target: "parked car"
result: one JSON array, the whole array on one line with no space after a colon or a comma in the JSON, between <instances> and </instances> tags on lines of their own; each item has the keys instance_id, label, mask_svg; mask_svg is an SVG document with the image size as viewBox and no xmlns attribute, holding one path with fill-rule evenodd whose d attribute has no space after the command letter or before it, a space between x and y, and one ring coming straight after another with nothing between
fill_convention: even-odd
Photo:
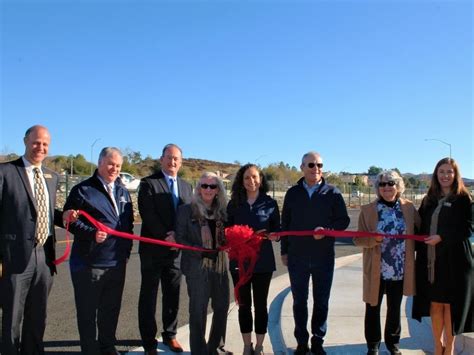
<instances>
[{"instance_id":1,"label":"parked car","mask_svg":"<svg viewBox=\"0 0 474 355\"><path fill-rule=\"evenodd\" d=\"M363 193L361 191L357 190L352 192L352 197L354 197L358 198L363 197Z\"/></svg>"},{"instance_id":2,"label":"parked car","mask_svg":"<svg viewBox=\"0 0 474 355\"><path fill-rule=\"evenodd\" d=\"M129 191L134 192L138 190L140 182L140 179L136 178L132 175L128 173L124 172L120 172L120 177L121 181Z\"/></svg>"}]
</instances>

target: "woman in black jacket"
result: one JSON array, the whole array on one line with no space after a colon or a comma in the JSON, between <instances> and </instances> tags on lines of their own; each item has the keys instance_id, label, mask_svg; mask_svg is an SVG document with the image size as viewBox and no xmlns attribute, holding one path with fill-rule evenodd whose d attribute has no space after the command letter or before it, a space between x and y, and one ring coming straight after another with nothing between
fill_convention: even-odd
<instances>
[{"instance_id":1,"label":"woman in black jacket","mask_svg":"<svg viewBox=\"0 0 474 355\"><path fill-rule=\"evenodd\" d=\"M239 323L244 345L243 355L253 354L258 355L263 354L263 343L267 328L268 319L267 300L272 275L275 270L275 259L271 241L267 239L262 242L253 274L250 280L239 289ZM265 177L255 164L246 164L240 168L236 175L232 188L231 198L227 209L229 225L247 225L255 231L274 232L280 230L280 216L277 202L267 195L268 187ZM236 261L231 261L230 270L235 285L239 282L238 266ZM255 350L252 347L252 338L251 334L253 330L252 297L255 312L254 317L256 340Z\"/></svg>"},{"instance_id":2,"label":"woman in black jacket","mask_svg":"<svg viewBox=\"0 0 474 355\"><path fill-rule=\"evenodd\" d=\"M454 335L474 331L473 304L473 255L469 239L471 231L471 197L463 183L457 163L452 158L444 158L438 162L434 170L430 187L427 196L423 199L419 212L422 220L421 233L429 235L424 244L420 243L417 247L416 271L417 275L417 289L413 307L413 318L420 320L424 316L431 316L436 355L454 354Z\"/></svg>"}]
</instances>

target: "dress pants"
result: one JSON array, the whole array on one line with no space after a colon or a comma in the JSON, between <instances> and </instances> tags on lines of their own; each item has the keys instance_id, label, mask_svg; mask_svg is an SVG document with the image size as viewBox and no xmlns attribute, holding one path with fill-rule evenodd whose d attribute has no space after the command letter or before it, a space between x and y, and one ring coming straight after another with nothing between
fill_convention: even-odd
<instances>
[{"instance_id":1,"label":"dress pants","mask_svg":"<svg viewBox=\"0 0 474 355\"><path fill-rule=\"evenodd\" d=\"M180 259L176 258L172 260L164 260L154 256L146 254L140 254L141 268L141 274L142 278L139 299L138 312L139 328L143 346L146 351L156 349L157 345L156 334L157 334L156 311L157 298L159 285L161 280L162 296L162 314L163 330L162 335L163 339L172 339L176 337L178 318L180 286L182 274L180 268Z\"/></svg>"},{"instance_id":2,"label":"dress pants","mask_svg":"<svg viewBox=\"0 0 474 355\"><path fill-rule=\"evenodd\" d=\"M75 271L71 271L71 277L73 283L81 348L82 354L94 355L103 352L115 352L116 332L120 310L125 279L126 267L125 261L115 267L107 268L96 268L86 267L81 270Z\"/></svg>"},{"instance_id":3,"label":"dress pants","mask_svg":"<svg viewBox=\"0 0 474 355\"><path fill-rule=\"evenodd\" d=\"M312 278L313 301L313 309L311 321L311 330L312 334L311 343L314 345L322 345L327 331L328 306L334 271L334 258L329 258L325 260L308 256L309 257L302 257L289 255L288 260L288 268L292 293L294 301L293 306L293 313L295 324L294 335L298 344L307 344L309 339L309 334L307 329L308 313L308 308L307 303L309 291L309 279Z\"/></svg>"},{"instance_id":4,"label":"dress pants","mask_svg":"<svg viewBox=\"0 0 474 355\"><path fill-rule=\"evenodd\" d=\"M270 284L273 272L267 272L265 273L254 273L249 281L240 287L239 292L239 307L238 311L239 323L241 333L250 333L253 329L252 304L252 295L253 297L253 304L255 312L255 334L266 334L268 322L268 314L267 301ZM232 272L232 277L234 285L238 284L239 277L238 273Z\"/></svg>"},{"instance_id":5,"label":"dress pants","mask_svg":"<svg viewBox=\"0 0 474 355\"><path fill-rule=\"evenodd\" d=\"M189 298L190 349L192 355L214 355L222 352L225 344L225 340L228 310L229 306L229 283L227 271L221 274L209 269L202 269L197 267L186 273L186 279ZM212 322L208 341L206 343L206 324L209 299L211 300L211 305L213 312Z\"/></svg>"},{"instance_id":6,"label":"dress pants","mask_svg":"<svg viewBox=\"0 0 474 355\"><path fill-rule=\"evenodd\" d=\"M53 281L52 271L46 263L44 247L37 245L33 250L29 261L23 273L19 274L9 274L8 270L4 270L4 274L2 278L2 304L3 308L2 327L2 341L0 354L4 355L17 355L44 354L44 350L43 339L46 323L47 299L51 289ZM23 320L21 332L20 328Z\"/></svg>"},{"instance_id":7,"label":"dress pants","mask_svg":"<svg viewBox=\"0 0 474 355\"><path fill-rule=\"evenodd\" d=\"M381 279L377 306L372 306L366 303L365 322L365 337L367 342L368 348L374 350L379 348L381 339L380 309L384 293L386 294L387 310L384 334L384 337L386 345L389 350L398 346L401 332L401 323L400 319L401 309L400 311L403 294L403 280L397 281L390 281Z\"/></svg>"}]
</instances>

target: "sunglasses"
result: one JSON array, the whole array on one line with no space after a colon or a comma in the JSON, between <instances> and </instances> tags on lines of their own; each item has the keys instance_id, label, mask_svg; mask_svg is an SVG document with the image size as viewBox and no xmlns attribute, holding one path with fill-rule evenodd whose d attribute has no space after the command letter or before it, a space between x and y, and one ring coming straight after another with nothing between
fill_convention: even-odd
<instances>
[{"instance_id":1,"label":"sunglasses","mask_svg":"<svg viewBox=\"0 0 474 355\"><path fill-rule=\"evenodd\" d=\"M212 190L216 189L218 186L215 184L201 184L201 188L204 189L208 189L208 188Z\"/></svg>"},{"instance_id":2,"label":"sunglasses","mask_svg":"<svg viewBox=\"0 0 474 355\"><path fill-rule=\"evenodd\" d=\"M308 163L307 166L311 169L315 167L315 166L319 168L320 169L324 168L323 167L323 163L316 163L310 162L312 163Z\"/></svg>"},{"instance_id":3,"label":"sunglasses","mask_svg":"<svg viewBox=\"0 0 474 355\"><path fill-rule=\"evenodd\" d=\"M384 187L388 185L388 186L392 187L396 185L396 182L394 181L390 181L386 182L379 182L379 187Z\"/></svg>"}]
</instances>

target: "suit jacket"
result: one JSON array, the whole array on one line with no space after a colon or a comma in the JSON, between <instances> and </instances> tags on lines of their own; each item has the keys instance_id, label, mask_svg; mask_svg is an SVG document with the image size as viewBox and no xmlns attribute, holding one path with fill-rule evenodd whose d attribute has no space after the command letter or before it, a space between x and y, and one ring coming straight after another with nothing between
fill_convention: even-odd
<instances>
[{"instance_id":1,"label":"suit jacket","mask_svg":"<svg viewBox=\"0 0 474 355\"><path fill-rule=\"evenodd\" d=\"M22 158L13 161L0 164L0 257L3 261L3 272L10 274L22 273L25 269L35 245L35 234L37 214L35 197L30 184ZM47 186L49 197L50 225L50 234L44 246L46 262L53 274L56 270L52 262L55 260L55 233L54 224L62 226L62 212L55 210L56 200L56 194L58 183L58 175L54 172L44 167L42 169Z\"/></svg>"},{"instance_id":2,"label":"suit jacket","mask_svg":"<svg viewBox=\"0 0 474 355\"><path fill-rule=\"evenodd\" d=\"M129 233L133 233L133 207L129 192L117 179L114 184L115 201L119 211L118 216L111 199L98 175L97 169L93 176L74 186L67 199L64 210L77 209L83 210L101 223L115 230ZM102 243L96 243L95 236L97 229L81 216L76 222L70 225L70 229L74 235L74 241L71 253L70 264L71 270L76 271L86 266L91 267L114 267L129 258L132 247L132 240L111 236Z\"/></svg>"},{"instance_id":3,"label":"suit jacket","mask_svg":"<svg viewBox=\"0 0 474 355\"><path fill-rule=\"evenodd\" d=\"M175 231L176 225L176 212L173 201L168 182L162 171L158 172L141 180L138 196L138 206L140 215L142 219L142 224L141 235L146 237L163 240L166 238L166 233L170 231ZM151 255L170 261L180 256L180 251L174 251L167 247L140 242L139 247L139 253ZM191 202L192 194L192 186L179 177L177 179L179 199L178 205L186 204Z\"/></svg>"}]
</instances>

